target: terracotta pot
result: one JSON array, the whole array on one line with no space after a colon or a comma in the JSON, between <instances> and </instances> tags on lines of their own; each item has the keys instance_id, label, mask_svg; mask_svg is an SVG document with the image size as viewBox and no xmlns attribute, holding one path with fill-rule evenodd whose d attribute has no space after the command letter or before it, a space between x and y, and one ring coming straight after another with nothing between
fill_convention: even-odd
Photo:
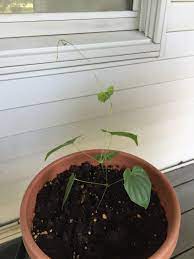
<instances>
[{"instance_id":1,"label":"terracotta pot","mask_svg":"<svg viewBox=\"0 0 194 259\"><path fill-rule=\"evenodd\" d=\"M137 157L123 152L119 152L118 156L113 159L112 163L121 167L128 167L130 168L135 165L139 165L143 167L149 175L153 185L153 187L157 192L160 198L162 204L165 210L168 221L168 232L166 240L157 252L152 255L149 259L169 259L173 252L176 246L177 241L179 234L181 215L179 203L174 190L164 174L163 174L149 163ZM56 177L56 175L60 173L69 168L70 165L74 164L78 165L85 161L88 161L95 165L95 161L90 161L83 153L79 152L64 157L57 160L46 167L36 176L29 186L24 196L21 206L20 217L21 227L23 238L24 244L29 255L33 259L48 259L49 257L43 253L35 243L31 234L31 230L33 217L37 194L46 182ZM98 153L102 152L102 150L89 150L85 152L92 156Z\"/></svg>"}]
</instances>

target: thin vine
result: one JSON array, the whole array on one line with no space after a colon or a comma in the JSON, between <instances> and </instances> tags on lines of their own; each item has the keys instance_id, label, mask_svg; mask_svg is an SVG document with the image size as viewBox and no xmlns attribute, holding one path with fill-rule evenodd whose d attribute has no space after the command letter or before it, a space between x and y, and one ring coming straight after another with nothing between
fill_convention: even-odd
<instances>
[{"instance_id":1,"label":"thin vine","mask_svg":"<svg viewBox=\"0 0 194 259\"><path fill-rule=\"evenodd\" d=\"M146 209L149 205L151 193L151 182L147 174L143 168L139 166L134 166L131 170L130 168L126 168L123 174L122 178L112 183L109 183L108 178L108 169L105 164L107 161L111 161L117 156L119 152L110 150L111 145L113 136L124 137L134 141L137 146L138 144L138 140L137 135L130 132L122 131L111 131L107 128L108 129L101 129L101 131L109 137L110 136L107 142L108 143L107 152L106 149L106 141L105 144L105 150L99 154L92 156L81 150L75 142L82 136L75 137L56 147L47 153L45 160L53 153L69 145L73 145L76 149L87 157L97 162L101 165L102 171L105 176L105 183L101 183L81 180L82 179L77 179L74 173L71 174L67 183L63 200L62 206L62 210L70 194L72 188L75 181L86 184L90 184L98 186L104 186L105 188L97 208L98 209L101 204L108 189L109 188L118 183L123 182L124 184L124 188L127 193L129 197L133 202ZM109 109L111 115L112 113L112 107L113 107L111 98L115 91L114 86L110 86L106 89L98 93L97 96L99 102L104 103L109 102ZM65 46L68 44L72 46L82 57L90 63L90 60L76 47L70 42L66 40L62 39L58 41L57 48L57 62L59 57L59 46L61 42ZM95 78L97 83L101 82L100 81L95 71L91 70ZM144 182L143 187L141 187L142 179Z\"/></svg>"}]
</instances>

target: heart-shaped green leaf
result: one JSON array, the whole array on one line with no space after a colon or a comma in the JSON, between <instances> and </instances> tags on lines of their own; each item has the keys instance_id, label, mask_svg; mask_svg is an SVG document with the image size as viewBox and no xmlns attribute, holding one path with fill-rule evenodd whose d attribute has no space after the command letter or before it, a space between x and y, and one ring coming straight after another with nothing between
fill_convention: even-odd
<instances>
[{"instance_id":1,"label":"heart-shaped green leaf","mask_svg":"<svg viewBox=\"0 0 194 259\"><path fill-rule=\"evenodd\" d=\"M103 163L106 161L109 161L113 159L118 153L118 151L110 151L110 152L98 154L94 156L94 157L98 162L102 164Z\"/></svg>"},{"instance_id":2,"label":"heart-shaped green leaf","mask_svg":"<svg viewBox=\"0 0 194 259\"><path fill-rule=\"evenodd\" d=\"M148 207L150 202L151 192L151 182L148 175L147 174L144 169L138 166L136 166L131 170L127 168L124 172L123 174L124 182L124 187L130 199L135 203L140 206L145 208L146 210Z\"/></svg>"},{"instance_id":3,"label":"heart-shaped green leaf","mask_svg":"<svg viewBox=\"0 0 194 259\"><path fill-rule=\"evenodd\" d=\"M74 182L76 178L75 175L76 174L72 174L69 178L66 188L64 198L63 197L62 210L64 206L64 205L67 200L71 190Z\"/></svg>"},{"instance_id":4,"label":"heart-shaped green leaf","mask_svg":"<svg viewBox=\"0 0 194 259\"><path fill-rule=\"evenodd\" d=\"M45 158L45 162L49 156L53 153L66 146L73 144L77 139L81 137L82 136L78 136L76 137L65 142L65 143L58 146L53 149L47 153L46 157Z\"/></svg>"},{"instance_id":5,"label":"heart-shaped green leaf","mask_svg":"<svg viewBox=\"0 0 194 259\"><path fill-rule=\"evenodd\" d=\"M97 97L98 95L98 100L103 103L105 103L109 98L110 100L111 95L112 96L114 92L114 88L115 87L111 86L107 88L106 91L102 91L99 93L98 93Z\"/></svg>"},{"instance_id":6,"label":"heart-shaped green leaf","mask_svg":"<svg viewBox=\"0 0 194 259\"><path fill-rule=\"evenodd\" d=\"M114 136L119 136L126 137L131 139L136 143L134 144L138 145L138 139L137 135L134 134L129 132L115 131L110 131L103 129L100 131L107 133L108 133Z\"/></svg>"}]
</instances>

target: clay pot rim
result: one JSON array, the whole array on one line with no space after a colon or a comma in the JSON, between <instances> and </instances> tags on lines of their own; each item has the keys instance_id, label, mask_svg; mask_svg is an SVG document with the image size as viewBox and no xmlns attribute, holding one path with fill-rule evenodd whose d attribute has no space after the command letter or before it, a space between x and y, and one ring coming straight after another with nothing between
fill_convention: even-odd
<instances>
[{"instance_id":1,"label":"clay pot rim","mask_svg":"<svg viewBox=\"0 0 194 259\"><path fill-rule=\"evenodd\" d=\"M26 211L28 204L32 186L36 185L37 182L41 176L43 174L47 172L49 168L59 163L65 159L68 159L77 155L81 152L75 152L68 155L62 157L54 161L42 169L33 179L29 185L26 191L21 204L20 211L20 219L22 219L21 224L21 229L22 233L26 232L24 236L22 235L24 243L28 243L29 249L35 256L35 258L40 259L38 258L45 259L50 259L38 246L35 242L32 236L31 232L28 227ZM134 159L140 159L143 163L148 165L153 168L160 177L165 184L171 191L172 196L174 200L174 208L177 212L177 216L175 219L171 228L172 231L169 233L168 231L167 237L165 241L162 245L149 259L157 259L163 256L169 248L174 246L174 238L178 233L180 225L181 219L181 211L178 199L174 190L167 178L156 168L148 162L143 159L131 154L122 151L118 151L121 156ZM100 152L109 151L105 149L90 149L88 150L84 150L85 153Z\"/></svg>"}]
</instances>

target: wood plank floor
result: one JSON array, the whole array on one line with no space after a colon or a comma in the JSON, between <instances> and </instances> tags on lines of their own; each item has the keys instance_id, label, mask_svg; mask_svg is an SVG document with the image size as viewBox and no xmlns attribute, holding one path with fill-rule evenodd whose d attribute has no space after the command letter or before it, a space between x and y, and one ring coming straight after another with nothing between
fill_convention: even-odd
<instances>
[{"instance_id":1,"label":"wood plank floor","mask_svg":"<svg viewBox=\"0 0 194 259\"><path fill-rule=\"evenodd\" d=\"M174 187L177 194L179 198L181 207L182 214L182 218L180 234L178 243L174 253L171 259L194 259L194 163L185 167L166 173L166 175L171 182ZM5 245L0 246L0 258L5 259L14 259L12 258L23 259L24 257L20 255L24 253L24 249L21 245L21 239L17 239L5 244ZM19 251L18 257L15 257L17 251Z\"/></svg>"},{"instance_id":2,"label":"wood plank floor","mask_svg":"<svg viewBox=\"0 0 194 259\"><path fill-rule=\"evenodd\" d=\"M185 167L166 173L166 175L171 182L174 187L179 199L181 207L182 217L180 234L178 243L174 253L172 259L194 259L194 163Z\"/></svg>"}]
</instances>

